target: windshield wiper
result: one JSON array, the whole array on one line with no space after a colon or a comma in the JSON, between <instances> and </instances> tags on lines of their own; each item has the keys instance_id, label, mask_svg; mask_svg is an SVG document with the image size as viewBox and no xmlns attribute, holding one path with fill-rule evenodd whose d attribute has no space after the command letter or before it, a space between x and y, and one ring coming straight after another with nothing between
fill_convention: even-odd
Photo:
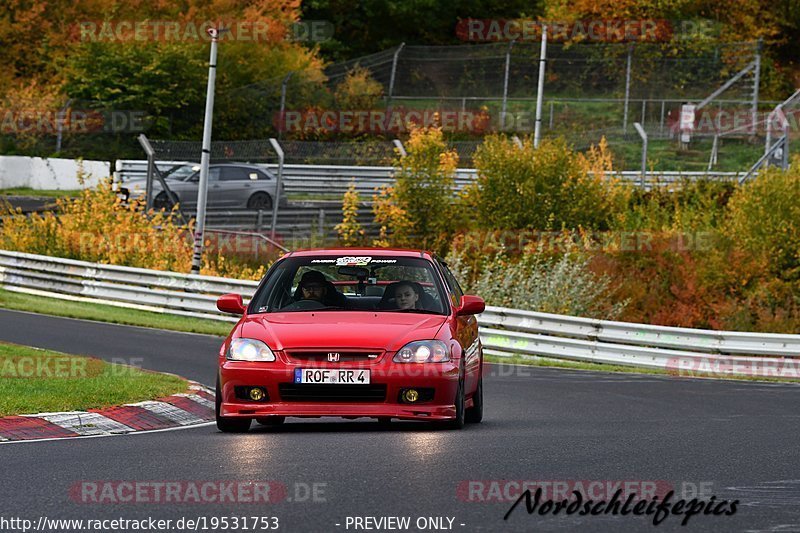
<instances>
[{"instance_id":1,"label":"windshield wiper","mask_svg":"<svg viewBox=\"0 0 800 533\"><path fill-rule=\"evenodd\" d=\"M431 314L439 314L435 312L429 310L410 308L412 309L385 309L380 311L404 313Z\"/></svg>"}]
</instances>

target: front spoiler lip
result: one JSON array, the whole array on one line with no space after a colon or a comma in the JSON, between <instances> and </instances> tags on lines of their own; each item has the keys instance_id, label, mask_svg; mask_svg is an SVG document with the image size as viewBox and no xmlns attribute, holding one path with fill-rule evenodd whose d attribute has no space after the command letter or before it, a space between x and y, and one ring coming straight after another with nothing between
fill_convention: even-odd
<instances>
[{"instance_id":1,"label":"front spoiler lip","mask_svg":"<svg viewBox=\"0 0 800 533\"><path fill-rule=\"evenodd\" d=\"M276 403L221 403L221 416L228 418L251 418L271 416L304 417L356 417L379 418L387 417L414 420L449 420L455 418L456 414L455 405L420 404L416 406L406 404L367 404L349 403L333 404L329 403L285 402Z\"/></svg>"}]
</instances>

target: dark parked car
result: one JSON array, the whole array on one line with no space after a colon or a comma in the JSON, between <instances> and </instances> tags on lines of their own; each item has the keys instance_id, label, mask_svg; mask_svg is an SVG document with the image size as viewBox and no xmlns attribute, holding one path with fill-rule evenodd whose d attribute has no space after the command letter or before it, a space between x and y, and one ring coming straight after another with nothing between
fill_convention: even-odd
<instances>
[{"instance_id":1,"label":"dark parked car","mask_svg":"<svg viewBox=\"0 0 800 533\"><path fill-rule=\"evenodd\" d=\"M209 208L272 209L277 187L277 178L269 169L255 165L235 163L209 165L208 197L207 202ZM170 170L165 180L169 188L176 197L181 207L190 211L196 209L200 172L196 168L187 165ZM124 183L119 190L124 199L139 198L145 194L146 179L132 179ZM153 205L156 209L163 208L170 208L172 204L159 181L154 179L153 184ZM285 203L285 193L281 189L280 198L281 203ZM188 169L195 170L186 177Z\"/></svg>"}]
</instances>

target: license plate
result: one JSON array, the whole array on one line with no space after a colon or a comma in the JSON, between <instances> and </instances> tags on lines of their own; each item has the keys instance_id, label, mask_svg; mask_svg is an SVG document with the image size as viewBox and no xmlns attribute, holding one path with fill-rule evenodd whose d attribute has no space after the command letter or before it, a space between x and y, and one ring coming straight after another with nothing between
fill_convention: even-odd
<instances>
[{"instance_id":1,"label":"license plate","mask_svg":"<svg viewBox=\"0 0 800 533\"><path fill-rule=\"evenodd\" d=\"M299 384L338 384L347 385L370 384L370 370L350 369L295 369L294 379L294 383Z\"/></svg>"}]
</instances>

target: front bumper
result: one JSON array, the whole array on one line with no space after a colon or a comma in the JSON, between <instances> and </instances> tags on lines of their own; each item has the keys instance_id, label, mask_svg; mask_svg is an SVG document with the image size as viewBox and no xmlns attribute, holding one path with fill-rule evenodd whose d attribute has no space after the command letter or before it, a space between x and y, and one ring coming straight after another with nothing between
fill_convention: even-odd
<instances>
[{"instance_id":1,"label":"front bumper","mask_svg":"<svg viewBox=\"0 0 800 533\"><path fill-rule=\"evenodd\" d=\"M354 418L362 417L428 420L447 420L456 417L454 400L458 385L459 373L458 362L414 364L405 364L386 362L368 365L342 363L326 365L313 365L313 368L345 369L369 369L371 386L386 386L386 393L382 400L358 401L288 401L281 396L280 384L292 384L295 368L308 368L312 365L296 364L292 365L277 361L273 363L256 363L226 360L220 367L221 416L251 418L271 416L318 417L328 416ZM410 388L419 389L435 389L432 399L412 404L400 402L401 390ZM243 399L236 396L235 387L261 387L267 391L268 399L257 402ZM303 385L309 390L316 385Z\"/></svg>"}]
</instances>

